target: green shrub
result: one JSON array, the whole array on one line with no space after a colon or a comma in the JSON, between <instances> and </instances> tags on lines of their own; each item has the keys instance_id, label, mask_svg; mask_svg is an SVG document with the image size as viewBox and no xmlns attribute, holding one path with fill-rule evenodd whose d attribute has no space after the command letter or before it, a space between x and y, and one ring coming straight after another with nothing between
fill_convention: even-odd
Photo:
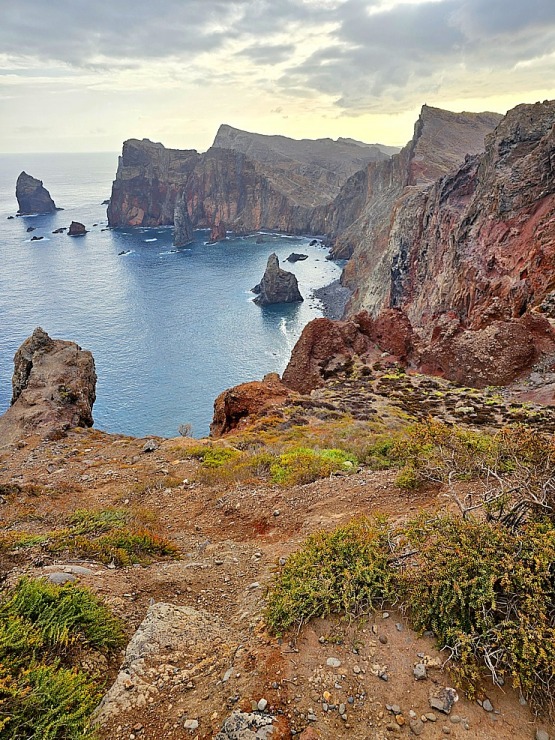
<instances>
[{"instance_id":1,"label":"green shrub","mask_svg":"<svg viewBox=\"0 0 555 740\"><path fill-rule=\"evenodd\" d=\"M102 685L98 677L91 677L80 671L76 665L84 649L101 650L109 655L123 644L124 636L122 625L91 591L71 584L56 586L43 581L22 578L14 588L5 593L0 603L0 735L3 739L40 738L44 740L74 740L94 737L89 720L102 694Z\"/></svg>"},{"instance_id":2,"label":"green shrub","mask_svg":"<svg viewBox=\"0 0 555 740\"><path fill-rule=\"evenodd\" d=\"M331 613L360 614L371 610L376 602L394 598L394 577L388 563L390 551L388 546L387 527L384 522L361 518L331 532L318 532L309 537L301 549L289 557L270 592L266 612L267 623L274 632L281 633L294 626L298 627L313 617L323 617Z\"/></svg>"},{"instance_id":3,"label":"green shrub","mask_svg":"<svg viewBox=\"0 0 555 740\"><path fill-rule=\"evenodd\" d=\"M354 456L340 449L328 449L318 450L306 448L296 448L288 452L281 454L270 467L271 480L275 483L286 485L292 485L308 483L330 475L336 471L354 472L358 463Z\"/></svg>"}]
</instances>

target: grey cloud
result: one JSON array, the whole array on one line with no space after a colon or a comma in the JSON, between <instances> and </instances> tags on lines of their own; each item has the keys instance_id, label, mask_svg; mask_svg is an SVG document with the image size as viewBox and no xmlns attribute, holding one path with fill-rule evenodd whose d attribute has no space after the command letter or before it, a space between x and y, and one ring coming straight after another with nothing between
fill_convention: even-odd
<instances>
[{"instance_id":1,"label":"grey cloud","mask_svg":"<svg viewBox=\"0 0 555 740\"><path fill-rule=\"evenodd\" d=\"M256 45L248 47L237 54L239 56L245 57L257 64L271 65L283 62L289 58L295 52L295 46L292 44L270 44L268 45Z\"/></svg>"},{"instance_id":2,"label":"grey cloud","mask_svg":"<svg viewBox=\"0 0 555 740\"><path fill-rule=\"evenodd\" d=\"M370 14L366 0L348 0L334 12L338 26L334 34L335 48L320 49L302 64L290 68L279 82L286 92L290 87L312 89L335 97L338 106L348 109L369 110L379 108L385 99L406 99L416 92L420 98L427 93L436 94L451 78L461 80L461 67L465 64L469 80L487 70L493 83L495 76L508 76L516 63L555 51L555 1L547 0L446 0L415 5L399 5L389 10Z\"/></svg>"}]
</instances>

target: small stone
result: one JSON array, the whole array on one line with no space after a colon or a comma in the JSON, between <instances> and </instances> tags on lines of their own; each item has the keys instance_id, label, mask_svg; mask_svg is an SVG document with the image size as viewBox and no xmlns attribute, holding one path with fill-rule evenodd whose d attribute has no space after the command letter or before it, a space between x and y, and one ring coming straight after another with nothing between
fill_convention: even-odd
<instances>
[{"instance_id":1,"label":"small stone","mask_svg":"<svg viewBox=\"0 0 555 740\"><path fill-rule=\"evenodd\" d=\"M417 663L413 669L413 675L416 680L425 680L427 677L427 673L425 664L421 663Z\"/></svg>"},{"instance_id":2,"label":"small stone","mask_svg":"<svg viewBox=\"0 0 555 740\"><path fill-rule=\"evenodd\" d=\"M429 712L428 714L427 712L425 716L426 720L427 720L431 722L436 722L437 721L437 717L433 712Z\"/></svg>"},{"instance_id":3,"label":"small stone","mask_svg":"<svg viewBox=\"0 0 555 740\"><path fill-rule=\"evenodd\" d=\"M76 576L70 573L55 572L48 575L48 580L52 583L56 585L60 585L64 584L68 582L73 582L77 580Z\"/></svg>"},{"instance_id":4,"label":"small stone","mask_svg":"<svg viewBox=\"0 0 555 740\"><path fill-rule=\"evenodd\" d=\"M412 719L416 719L417 717L416 711L415 713L413 709L409 710L409 717Z\"/></svg>"},{"instance_id":5,"label":"small stone","mask_svg":"<svg viewBox=\"0 0 555 740\"><path fill-rule=\"evenodd\" d=\"M315 714L311 713L310 712L307 716L308 721L312 722L316 722L317 721L317 717Z\"/></svg>"},{"instance_id":6,"label":"small stone","mask_svg":"<svg viewBox=\"0 0 555 740\"><path fill-rule=\"evenodd\" d=\"M451 733L451 728L448 726L443 726L442 730L443 734L448 735L452 734Z\"/></svg>"},{"instance_id":7,"label":"small stone","mask_svg":"<svg viewBox=\"0 0 555 740\"><path fill-rule=\"evenodd\" d=\"M346 711L346 706L344 703L340 703L339 706L338 710L340 715L344 715Z\"/></svg>"},{"instance_id":8,"label":"small stone","mask_svg":"<svg viewBox=\"0 0 555 740\"><path fill-rule=\"evenodd\" d=\"M550 740L548 733L543 730L539 729L537 729L535 735L535 740Z\"/></svg>"},{"instance_id":9,"label":"small stone","mask_svg":"<svg viewBox=\"0 0 555 740\"><path fill-rule=\"evenodd\" d=\"M279 560L279 565L283 567L284 566L286 562L286 558L282 557L280 557Z\"/></svg>"},{"instance_id":10,"label":"small stone","mask_svg":"<svg viewBox=\"0 0 555 740\"><path fill-rule=\"evenodd\" d=\"M452 715L450 718L450 722L454 724L458 724L461 723L462 719L459 715Z\"/></svg>"},{"instance_id":11,"label":"small stone","mask_svg":"<svg viewBox=\"0 0 555 740\"><path fill-rule=\"evenodd\" d=\"M488 698L487 698L483 701L482 706L482 708L487 712L492 712L493 710L493 706Z\"/></svg>"},{"instance_id":12,"label":"small stone","mask_svg":"<svg viewBox=\"0 0 555 740\"><path fill-rule=\"evenodd\" d=\"M280 516L280 511L281 510L277 509L273 511L273 516L276 517Z\"/></svg>"},{"instance_id":13,"label":"small stone","mask_svg":"<svg viewBox=\"0 0 555 740\"><path fill-rule=\"evenodd\" d=\"M398 714L400 715L396 715L396 721L399 726L404 726L405 724L405 719L402 714Z\"/></svg>"},{"instance_id":14,"label":"small stone","mask_svg":"<svg viewBox=\"0 0 555 740\"><path fill-rule=\"evenodd\" d=\"M382 617L384 619L388 619L390 615L388 612L383 612Z\"/></svg>"},{"instance_id":15,"label":"small stone","mask_svg":"<svg viewBox=\"0 0 555 740\"><path fill-rule=\"evenodd\" d=\"M358 665L354 665L353 668L353 672L355 675L359 675L361 672L361 670L359 666Z\"/></svg>"},{"instance_id":16,"label":"small stone","mask_svg":"<svg viewBox=\"0 0 555 740\"><path fill-rule=\"evenodd\" d=\"M260 586L259 582L252 582L248 587L249 590L254 590L259 588Z\"/></svg>"},{"instance_id":17,"label":"small stone","mask_svg":"<svg viewBox=\"0 0 555 740\"><path fill-rule=\"evenodd\" d=\"M389 705L386 705L386 709L395 715L399 715L401 714L401 710L400 706L396 704L391 705L387 704Z\"/></svg>"},{"instance_id":18,"label":"small stone","mask_svg":"<svg viewBox=\"0 0 555 740\"><path fill-rule=\"evenodd\" d=\"M187 730L193 731L199 728L199 724L198 720L189 719L191 720L186 720L184 724L184 728Z\"/></svg>"},{"instance_id":19,"label":"small stone","mask_svg":"<svg viewBox=\"0 0 555 740\"><path fill-rule=\"evenodd\" d=\"M384 645L388 643L388 639L387 636L383 635L380 635L379 638L379 642Z\"/></svg>"},{"instance_id":20,"label":"small stone","mask_svg":"<svg viewBox=\"0 0 555 740\"><path fill-rule=\"evenodd\" d=\"M424 731L424 724L421 719L411 719L409 722L409 726L412 733L417 736L421 735Z\"/></svg>"},{"instance_id":21,"label":"small stone","mask_svg":"<svg viewBox=\"0 0 555 740\"><path fill-rule=\"evenodd\" d=\"M402 632L403 631L403 627L401 623L396 623L395 625L396 629L398 632Z\"/></svg>"},{"instance_id":22,"label":"small stone","mask_svg":"<svg viewBox=\"0 0 555 740\"><path fill-rule=\"evenodd\" d=\"M322 704L322 708L324 712L327 712L329 707L328 703L324 702Z\"/></svg>"},{"instance_id":23,"label":"small stone","mask_svg":"<svg viewBox=\"0 0 555 740\"><path fill-rule=\"evenodd\" d=\"M224 560L220 559L215 559L215 565L222 565L224 564Z\"/></svg>"},{"instance_id":24,"label":"small stone","mask_svg":"<svg viewBox=\"0 0 555 740\"><path fill-rule=\"evenodd\" d=\"M324 691L323 694L323 698L325 702L330 703L332 698L332 696L330 692L328 691Z\"/></svg>"},{"instance_id":25,"label":"small stone","mask_svg":"<svg viewBox=\"0 0 555 740\"><path fill-rule=\"evenodd\" d=\"M326 662L327 666L334 668L339 668L341 665L341 661L338 659L333 657L329 657Z\"/></svg>"},{"instance_id":26,"label":"small stone","mask_svg":"<svg viewBox=\"0 0 555 740\"><path fill-rule=\"evenodd\" d=\"M261 698L258 702L257 707L259 711L264 712L268 704L268 702L265 698Z\"/></svg>"},{"instance_id":27,"label":"small stone","mask_svg":"<svg viewBox=\"0 0 555 740\"><path fill-rule=\"evenodd\" d=\"M149 453L154 451L158 449L159 445L158 444L154 439L151 439L146 441L142 449L143 454L144 453Z\"/></svg>"},{"instance_id":28,"label":"small stone","mask_svg":"<svg viewBox=\"0 0 555 740\"><path fill-rule=\"evenodd\" d=\"M437 687L431 689L429 696L429 703L432 709L435 709L445 714L450 714L452 707L458 700L458 695L455 689L448 687Z\"/></svg>"}]
</instances>

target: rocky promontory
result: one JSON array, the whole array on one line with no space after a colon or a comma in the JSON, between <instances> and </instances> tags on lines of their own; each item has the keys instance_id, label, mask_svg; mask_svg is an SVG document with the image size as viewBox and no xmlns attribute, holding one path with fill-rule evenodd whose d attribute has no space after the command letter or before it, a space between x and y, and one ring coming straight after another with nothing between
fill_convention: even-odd
<instances>
[{"instance_id":1,"label":"rocky promontory","mask_svg":"<svg viewBox=\"0 0 555 740\"><path fill-rule=\"evenodd\" d=\"M13 442L31 433L37 433L43 436L50 433L62 432L71 427L89 427L93 425L92 408L96 398L96 377L94 361L91 352L82 349L74 342L53 339L40 327L35 329L31 337L25 340L15 355L11 406L0 419L0 439L3 444Z\"/></svg>"},{"instance_id":2,"label":"rocky promontory","mask_svg":"<svg viewBox=\"0 0 555 740\"><path fill-rule=\"evenodd\" d=\"M253 301L260 306L265 306L273 304L300 302L304 300L299 290L297 278L294 274L280 268L277 255L274 253L269 256L264 275L260 283L251 290L258 295Z\"/></svg>"},{"instance_id":3,"label":"rocky promontory","mask_svg":"<svg viewBox=\"0 0 555 740\"><path fill-rule=\"evenodd\" d=\"M18 215L37 214L44 214L53 212L57 210L56 206L47 189L43 187L43 182L22 171L19 176L16 185L16 196L18 203Z\"/></svg>"}]
</instances>

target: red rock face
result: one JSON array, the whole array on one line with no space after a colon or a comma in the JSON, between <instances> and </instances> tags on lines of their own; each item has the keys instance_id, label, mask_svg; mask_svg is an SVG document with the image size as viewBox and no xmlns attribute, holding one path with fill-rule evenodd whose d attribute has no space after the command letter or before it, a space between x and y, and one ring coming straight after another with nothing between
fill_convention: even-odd
<instances>
[{"instance_id":1,"label":"red rock face","mask_svg":"<svg viewBox=\"0 0 555 740\"><path fill-rule=\"evenodd\" d=\"M274 405L279 405L283 403L292 395L291 390L281 383L278 375L274 373L266 376L263 380L246 383L236 386L221 393L215 401L213 421L210 428L211 437L219 437L239 427L242 421L250 417L249 421L252 421L252 416Z\"/></svg>"},{"instance_id":2,"label":"red rock face","mask_svg":"<svg viewBox=\"0 0 555 740\"><path fill-rule=\"evenodd\" d=\"M18 350L14 359L14 365L12 405L0 419L0 444L14 442L29 433L46 434L67 429L73 426L93 426L92 409L95 399L96 374L93 357L90 352L83 350L75 343L59 340L53 340L42 329L37 328Z\"/></svg>"}]
</instances>

